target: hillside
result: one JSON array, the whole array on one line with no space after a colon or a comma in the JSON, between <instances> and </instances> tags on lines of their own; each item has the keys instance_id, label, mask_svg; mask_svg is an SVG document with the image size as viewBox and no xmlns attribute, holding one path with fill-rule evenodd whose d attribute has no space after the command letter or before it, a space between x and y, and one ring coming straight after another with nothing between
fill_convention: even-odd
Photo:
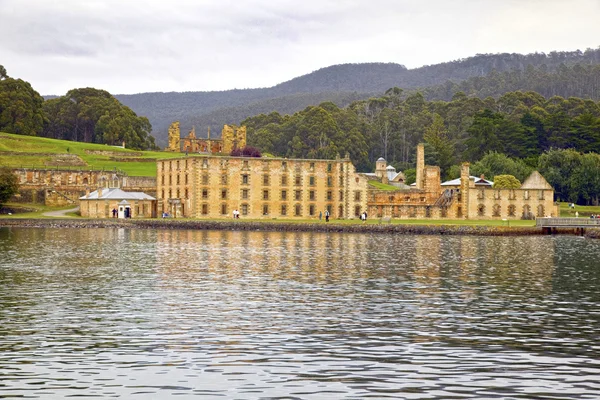
<instances>
[{"instance_id":1,"label":"hillside","mask_svg":"<svg viewBox=\"0 0 600 400\"><path fill-rule=\"evenodd\" d=\"M107 145L95 144L11 134L0 132L0 166L5 166L13 168L29 168L33 167L40 168L63 169L121 170L131 176L156 176L156 159L180 156L181 154L175 153L144 151L136 151Z\"/></svg>"},{"instance_id":2,"label":"hillside","mask_svg":"<svg viewBox=\"0 0 600 400\"><path fill-rule=\"evenodd\" d=\"M149 118L158 144L165 146L168 126L172 122L180 119L183 132L187 132L195 124L197 132L205 132L209 125L213 131L220 131L221 126L226 123L236 124L245 118L260 113L275 111L288 114L324 101L331 101L341 107L356 99L363 99L383 92L394 85L405 89L425 89L432 86L446 85L451 86L466 79L486 77L491 74L525 70L530 66L542 70L547 74L554 74L562 68L575 65L595 65L600 63L600 49L584 51L537 53L525 55L511 53L495 54L482 54L464 59L408 70L400 64L386 63L346 64L326 67L269 88L255 89L237 89L217 92L149 93L114 96L138 114ZM444 91L439 89L432 89L429 98L447 98L452 89ZM513 86L503 92L520 89ZM566 98L579 93L565 94ZM471 95L480 96L475 90Z\"/></svg>"}]
</instances>

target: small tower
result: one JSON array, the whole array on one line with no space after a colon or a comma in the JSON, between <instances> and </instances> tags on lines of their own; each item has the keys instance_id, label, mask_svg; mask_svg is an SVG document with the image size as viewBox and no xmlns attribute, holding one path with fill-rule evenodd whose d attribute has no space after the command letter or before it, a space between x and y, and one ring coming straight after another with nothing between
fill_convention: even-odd
<instances>
[{"instance_id":1,"label":"small tower","mask_svg":"<svg viewBox=\"0 0 600 400\"><path fill-rule=\"evenodd\" d=\"M386 160L382 157L380 157L376 162L376 168L375 173L378 178L383 179L386 175Z\"/></svg>"}]
</instances>

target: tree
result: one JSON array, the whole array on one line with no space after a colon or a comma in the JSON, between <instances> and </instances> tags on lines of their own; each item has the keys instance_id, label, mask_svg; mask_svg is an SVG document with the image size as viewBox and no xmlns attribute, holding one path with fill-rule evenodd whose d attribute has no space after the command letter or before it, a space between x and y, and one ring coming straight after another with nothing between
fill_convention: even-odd
<instances>
[{"instance_id":1,"label":"tree","mask_svg":"<svg viewBox=\"0 0 600 400\"><path fill-rule=\"evenodd\" d=\"M495 152L491 152L487 154L480 160L471 165L471 173L476 176L484 175L490 177L501 175L512 175L521 181L525 180L531 173L534 170L521 159L513 159L501 153Z\"/></svg>"},{"instance_id":2,"label":"tree","mask_svg":"<svg viewBox=\"0 0 600 400\"><path fill-rule=\"evenodd\" d=\"M12 173L8 168L0 168L0 205L6 202L11 197L18 192L19 185L17 176Z\"/></svg>"},{"instance_id":3,"label":"tree","mask_svg":"<svg viewBox=\"0 0 600 400\"><path fill-rule=\"evenodd\" d=\"M454 146L452 142L448 137L448 134L442 117L436 113L433 117L433 121L431 125L425 129L424 139L432 151L431 155L434 159L434 165L438 165L442 171L442 176L447 177L448 170L453 163Z\"/></svg>"},{"instance_id":4,"label":"tree","mask_svg":"<svg viewBox=\"0 0 600 400\"><path fill-rule=\"evenodd\" d=\"M150 134L152 127L146 117L138 117L130 108L123 105L107 91L92 88L71 89L66 95L59 98L49 100L44 103L44 111L48 121L42 134L46 137L93 143L102 143L112 145L119 145L124 142L128 148L143 150L152 149L157 149L153 138Z\"/></svg>"},{"instance_id":5,"label":"tree","mask_svg":"<svg viewBox=\"0 0 600 400\"><path fill-rule=\"evenodd\" d=\"M42 132L44 124L44 116L42 108L44 101L40 94L33 89L29 83L20 79L16 79L8 77L5 68L0 65L0 131L11 133L35 136Z\"/></svg>"},{"instance_id":6,"label":"tree","mask_svg":"<svg viewBox=\"0 0 600 400\"><path fill-rule=\"evenodd\" d=\"M519 189L521 186L521 182L517 178L512 175L498 175L494 177L494 181L493 188L496 189Z\"/></svg>"}]
</instances>

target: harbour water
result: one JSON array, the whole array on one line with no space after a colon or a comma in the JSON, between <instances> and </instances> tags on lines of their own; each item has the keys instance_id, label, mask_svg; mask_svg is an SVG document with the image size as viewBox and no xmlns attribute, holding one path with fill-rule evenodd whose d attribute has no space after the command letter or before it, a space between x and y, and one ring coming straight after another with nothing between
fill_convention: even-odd
<instances>
[{"instance_id":1,"label":"harbour water","mask_svg":"<svg viewBox=\"0 0 600 400\"><path fill-rule=\"evenodd\" d=\"M386 398L427 399L597 399L600 393L600 241L571 236L490 237L261 232L94 229L0 228L0 398L18 397L52 399L73 396L102 398L347 399Z\"/></svg>"}]
</instances>

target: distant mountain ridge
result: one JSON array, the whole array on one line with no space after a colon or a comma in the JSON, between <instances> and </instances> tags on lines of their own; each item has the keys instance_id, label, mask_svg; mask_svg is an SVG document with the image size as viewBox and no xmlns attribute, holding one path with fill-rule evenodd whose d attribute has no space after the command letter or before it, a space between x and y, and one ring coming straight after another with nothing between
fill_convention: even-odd
<instances>
[{"instance_id":1,"label":"distant mountain ridge","mask_svg":"<svg viewBox=\"0 0 600 400\"><path fill-rule=\"evenodd\" d=\"M241 120L253 115L275 111L285 114L294 113L310 105L318 104L324 101L331 101L342 107L353 101L379 94L394 86L404 89L424 89L441 85L451 81L455 83L475 77L485 77L493 72L524 71L530 66L541 69L546 73L552 73L561 68L578 64L595 65L600 63L600 49L589 49L584 52L580 51L541 53L523 55L513 53L491 54L480 54L469 58L411 69L395 63L371 63L334 65L303 75L269 88L247 89L207 92L159 92L128 95L114 95L117 99L140 115L148 117L153 127L153 133L159 144L165 145L168 125L178 119L184 133L194 125L200 137L210 125L212 130L220 131L220 126L226 123L238 124ZM429 91L434 98L439 89Z\"/></svg>"}]
</instances>

